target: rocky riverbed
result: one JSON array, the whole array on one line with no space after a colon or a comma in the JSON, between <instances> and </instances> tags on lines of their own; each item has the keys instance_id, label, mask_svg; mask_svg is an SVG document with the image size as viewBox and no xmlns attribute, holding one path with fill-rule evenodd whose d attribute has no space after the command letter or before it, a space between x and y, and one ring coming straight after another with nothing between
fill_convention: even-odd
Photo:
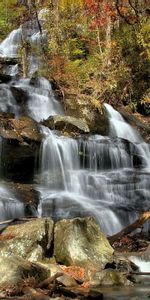
<instances>
[{"instance_id":1,"label":"rocky riverbed","mask_svg":"<svg viewBox=\"0 0 150 300\"><path fill-rule=\"evenodd\" d=\"M1 229L0 242L0 299L49 299L53 298L60 299L71 299L73 298L82 299L108 299L110 290L113 286L113 293L125 293L129 291L134 294L134 287L139 281L132 273L140 271L137 265L130 260L127 255L117 253L112 247L94 218L89 217L84 218L64 219L55 223L51 218L27 219L12 222ZM142 255L149 256L149 247Z\"/></svg>"}]
</instances>

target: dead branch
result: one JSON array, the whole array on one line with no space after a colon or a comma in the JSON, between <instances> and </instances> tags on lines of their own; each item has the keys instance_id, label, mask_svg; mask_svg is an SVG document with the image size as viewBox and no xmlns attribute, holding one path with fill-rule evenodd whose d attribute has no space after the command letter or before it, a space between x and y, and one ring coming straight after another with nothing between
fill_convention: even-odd
<instances>
[{"instance_id":1,"label":"dead branch","mask_svg":"<svg viewBox=\"0 0 150 300\"><path fill-rule=\"evenodd\" d=\"M108 238L110 243L112 244L116 241L129 234L138 228L144 227L143 226L143 225L146 221L150 219L150 207L148 210L141 214L139 218L131 224L124 228L119 232L109 237Z\"/></svg>"},{"instance_id":2,"label":"dead branch","mask_svg":"<svg viewBox=\"0 0 150 300\"><path fill-rule=\"evenodd\" d=\"M50 277L49 277L43 281L38 285L38 288L43 288L47 287L50 283L54 282L57 278L63 276L63 273L61 272L57 272L56 274Z\"/></svg>"},{"instance_id":3,"label":"dead branch","mask_svg":"<svg viewBox=\"0 0 150 300\"><path fill-rule=\"evenodd\" d=\"M33 219L36 219L38 217L28 217L26 218L16 218L8 220L2 221L1 220L0 225L10 224L11 223L21 221L29 221Z\"/></svg>"},{"instance_id":4,"label":"dead branch","mask_svg":"<svg viewBox=\"0 0 150 300\"><path fill-rule=\"evenodd\" d=\"M131 272L130 275L137 275L150 276L150 272Z\"/></svg>"}]
</instances>

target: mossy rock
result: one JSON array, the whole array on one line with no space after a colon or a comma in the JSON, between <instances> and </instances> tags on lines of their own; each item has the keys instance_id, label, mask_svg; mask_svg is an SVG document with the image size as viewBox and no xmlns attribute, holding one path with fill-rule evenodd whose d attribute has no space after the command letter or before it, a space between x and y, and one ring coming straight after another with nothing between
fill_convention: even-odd
<instances>
[{"instance_id":1,"label":"mossy rock","mask_svg":"<svg viewBox=\"0 0 150 300\"><path fill-rule=\"evenodd\" d=\"M111 286L128 286L133 284L126 278L125 274L122 273L116 270L110 269L105 269L107 270L103 270L100 272L95 274L95 275L96 276L91 279L91 283L94 287L94 285Z\"/></svg>"},{"instance_id":2,"label":"mossy rock","mask_svg":"<svg viewBox=\"0 0 150 300\"><path fill-rule=\"evenodd\" d=\"M53 222L51 218L40 218L33 220L29 221L22 224L18 224L10 226L4 230L1 237L0 248L0 255L5 257L9 257L15 255L31 261L35 261L42 260L47 252L50 250L51 244L53 237Z\"/></svg>"},{"instance_id":3,"label":"mossy rock","mask_svg":"<svg viewBox=\"0 0 150 300\"><path fill-rule=\"evenodd\" d=\"M46 268L42 267L37 264L32 264L32 263L17 256L7 257L0 256L0 288L4 288L10 286L18 285L21 281L26 279L24 278L35 277L38 283L39 282L45 279L49 276L49 273Z\"/></svg>"}]
</instances>

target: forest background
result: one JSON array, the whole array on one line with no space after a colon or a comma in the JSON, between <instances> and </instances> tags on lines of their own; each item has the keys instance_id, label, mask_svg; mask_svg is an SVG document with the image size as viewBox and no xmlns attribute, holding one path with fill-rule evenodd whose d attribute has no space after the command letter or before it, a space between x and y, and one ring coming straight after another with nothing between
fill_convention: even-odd
<instances>
[{"instance_id":1,"label":"forest background","mask_svg":"<svg viewBox=\"0 0 150 300\"><path fill-rule=\"evenodd\" d=\"M43 56L45 63L45 67L38 71L40 75L47 77L49 79L53 78L59 86L63 94L69 93L75 95L83 100L88 98L89 104L100 110L103 101L112 104L116 107L120 105L126 105L134 112L141 112L145 115L149 115L150 111L150 33L150 5L149 0L46 0L1 0L0 5L0 41L2 41L11 30L18 27L25 21L38 18L38 13L41 9L45 15L46 21L41 29L41 36L46 29L48 39L48 43L43 40L42 49L42 53L38 54ZM28 44L23 46L28 51L30 51Z\"/></svg>"}]
</instances>

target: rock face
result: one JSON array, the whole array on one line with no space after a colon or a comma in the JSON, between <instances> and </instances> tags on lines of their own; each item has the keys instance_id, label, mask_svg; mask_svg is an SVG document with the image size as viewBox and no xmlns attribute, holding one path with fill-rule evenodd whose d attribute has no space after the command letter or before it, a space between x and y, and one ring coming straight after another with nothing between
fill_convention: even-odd
<instances>
[{"instance_id":1,"label":"rock face","mask_svg":"<svg viewBox=\"0 0 150 300\"><path fill-rule=\"evenodd\" d=\"M104 107L99 102L97 107L97 101L95 106L94 100L92 101L91 102L91 97L92 96L83 94L79 96L79 95L72 93L73 94L69 93L65 95L65 109L64 109L68 115L79 118L84 119L88 125L91 133L99 134L104 135L108 135L109 127L107 115Z\"/></svg>"},{"instance_id":2,"label":"rock face","mask_svg":"<svg viewBox=\"0 0 150 300\"><path fill-rule=\"evenodd\" d=\"M30 221L22 224L14 225L10 226L3 231L3 241L0 246L0 256L8 257L11 256L18 256L28 260L33 261L42 260L42 259L50 249L52 240L53 238L53 223L52 219L48 218L43 218L41 219L32 220Z\"/></svg>"},{"instance_id":3,"label":"rock face","mask_svg":"<svg viewBox=\"0 0 150 300\"><path fill-rule=\"evenodd\" d=\"M77 218L70 220L62 220L57 223L55 227L54 234L54 254L57 262L67 265L83 266L90 269L91 268L101 269L105 266L106 262L112 261L113 250L104 234L100 229L99 226L91 216L86 218Z\"/></svg>"},{"instance_id":4,"label":"rock face","mask_svg":"<svg viewBox=\"0 0 150 300\"><path fill-rule=\"evenodd\" d=\"M94 287L94 285L111 286L123 285L124 286L132 285L130 281L128 280L127 280L126 276L122 273L112 269L105 269L107 270L103 270L100 272L95 274L95 277L92 278L92 282L91 283Z\"/></svg>"},{"instance_id":5,"label":"rock face","mask_svg":"<svg viewBox=\"0 0 150 300\"><path fill-rule=\"evenodd\" d=\"M0 136L2 137L1 158L1 171L3 176L9 179L16 181L23 181L27 182L32 181L34 174L35 162L36 158L37 160L39 148L39 144L41 140L41 135L39 131L37 123L29 117L22 117L19 119L14 119L12 114L4 113L0 113Z\"/></svg>"},{"instance_id":6,"label":"rock face","mask_svg":"<svg viewBox=\"0 0 150 300\"><path fill-rule=\"evenodd\" d=\"M32 216L37 214L37 210L39 202L40 194L35 188L34 185L30 184L25 184L9 182L7 185L5 182L5 186L8 187L9 191L11 191L14 196L21 202L23 202L24 206L25 215L28 216Z\"/></svg>"},{"instance_id":7,"label":"rock face","mask_svg":"<svg viewBox=\"0 0 150 300\"><path fill-rule=\"evenodd\" d=\"M142 99L138 105L138 106L137 108L140 113L146 116L149 116L150 114L150 87L146 92Z\"/></svg>"},{"instance_id":8,"label":"rock face","mask_svg":"<svg viewBox=\"0 0 150 300\"><path fill-rule=\"evenodd\" d=\"M134 115L131 111L128 110L128 108L122 107L118 109L119 113L123 114L122 115L128 123L132 125L143 137L147 142L150 142L150 127L149 123L150 119L147 115L147 117L144 118L146 119L141 118L141 115L137 114Z\"/></svg>"},{"instance_id":9,"label":"rock face","mask_svg":"<svg viewBox=\"0 0 150 300\"><path fill-rule=\"evenodd\" d=\"M64 131L70 133L74 132L77 133L89 133L89 128L85 121L81 120L83 119L78 119L74 117L67 116L55 115L57 116L52 116L50 117L42 123L44 125L50 128L51 129L59 130Z\"/></svg>"},{"instance_id":10,"label":"rock face","mask_svg":"<svg viewBox=\"0 0 150 300\"><path fill-rule=\"evenodd\" d=\"M8 118L4 117L7 115L4 113L2 115L1 113L0 124L0 134L3 138L7 139L16 140L21 143L25 142L36 141L34 142L39 142L41 141L41 137L40 133L38 129L37 123L29 117L22 117L19 119L12 118Z\"/></svg>"},{"instance_id":11,"label":"rock face","mask_svg":"<svg viewBox=\"0 0 150 300\"><path fill-rule=\"evenodd\" d=\"M48 273L47 270L35 264L31 264L29 261L25 261L25 260L17 256L10 257L6 257L0 256L0 288L2 285L3 289L6 285L6 287L14 285L18 285L20 283L21 279L23 279L34 276L37 280L43 280L48 277Z\"/></svg>"}]
</instances>

